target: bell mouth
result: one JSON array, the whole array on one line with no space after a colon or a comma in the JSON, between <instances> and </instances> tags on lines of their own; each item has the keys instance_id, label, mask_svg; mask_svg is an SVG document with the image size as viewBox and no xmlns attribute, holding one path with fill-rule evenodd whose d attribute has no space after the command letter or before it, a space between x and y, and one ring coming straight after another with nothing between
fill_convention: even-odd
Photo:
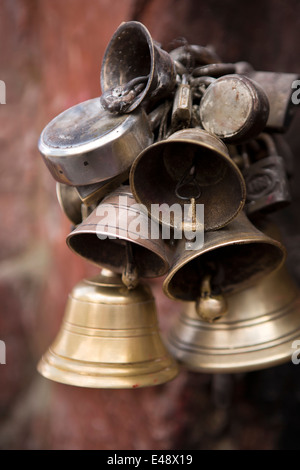
<instances>
[{"instance_id":1,"label":"bell mouth","mask_svg":"<svg viewBox=\"0 0 300 470\"><path fill-rule=\"evenodd\" d=\"M170 271L164 282L163 289L165 294L170 298L177 300L191 301L195 300L199 297L200 291L201 281L206 273L206 266L213 263L221 268L216 275L216 280L223 293L227 294L233 292L239 291L255 282L279 268L285 260L285 253L282 245L278 242L271 240L257 240L249 238L247 239L228 243L216 248L208 247L203 249L201 255L197 252L182 263L178 263L176 267Z\"/></svg>"},{"instance_id":2,"label":"bell mouth","mask_svg":"<svg viewBox=\"0 0 300 470\"><path fill-rule=\"evenodd\" d=\"M126 265L126 239L118 236L118 239L111 239L99 240L97 234L86 231L81 231L81 233L71 233L67 238L67 244L72 251L96 265L113 271L117 273L122 273L123 269ZM164 257L157 253L155 253L141 245L138 240L134 243L129 240L132 246L133 255L137 262L139 276L143 278L151 278L163 276L169 270L169 264Z\"/></svg>"},{"instance_id":3,"label":"bell mouth","mask_svg":"<svg viewBox=\"0 0 300 470\"><path fill-rule=\"evenodd\" d=\"M140 95L130 106L126 112L130 112L137 108L148 92L152 82L154 71L154 47L152 38L147 28L141 23L135 21L132 21L121 24L114 34L105 52L101 74L101 83L102 91L104 92L113 87L124 85L133 79L137 77L149 76L148 80L144 89Z\"/></svg>"},{"instance_id":4,"label":"bell mouth","mask_svg":"<svg viewBox=\"0 0 300 470\"><path fill-rule=\"evenodd\" d=\"M228 315L214 324L201 321L196 312L194 302L187 303L169 333L167 340L168 349L177 360L187 369L207 373L229 373L248 372L278 365L290 361L293 341L299 339L300 325L300 300L298 287L293 280L284 266L267 277L239 292L226 296L228 303Z\"/></svg>"}]
</instances>

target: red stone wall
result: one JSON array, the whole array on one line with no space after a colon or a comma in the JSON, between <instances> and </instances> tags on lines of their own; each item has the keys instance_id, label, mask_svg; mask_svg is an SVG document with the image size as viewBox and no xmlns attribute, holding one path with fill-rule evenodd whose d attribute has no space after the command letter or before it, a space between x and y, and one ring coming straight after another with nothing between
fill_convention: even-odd
<instances>
[{"instance_id":1,"label":"red stone wall","mask_svg":"<svg viewBox=\"0 0 300 470\"><path fill-rule=\"evenodd\" d=\"M299 370L294 366L288 365L260 372L229 377L229 386L225 377L183 372L173 382L153 388L137 390L90 390L61 385L42 379L35 370L37 362L58 331L68 292L79 279L95 272L95 268L89 266L69 251L64 242L70 228L56 201L55 184L36 150L40 131L55 115L76 103L100 95L99 77L102 58L108 41L119 24L130 19L142 21L158 41L169 49L174 39L184 37L190 42L203 45L212 44L225 61L248 60L257 69L300 73L299 49L300 5L297 0L253 0L249 2L234 0L139 0L0 0L0 79L5 81L7 88L7 105L0 105L0 215L0 339L5 341L7 349L7 365L0 365L0 448L7 449L271 449L299 445L299 432L294 416L300 411L299 388ZM300 218L298 206L300 186L299 149L299 112L288 135L295 154L294 203L280 217L290 255L289 265L296 278L300 283ZM153 286L157 299L162 330L166 331L180 306L162 296L160 281L154 281ZM230 390L231 383L231 406L222 406L217 390Z\"/></svg>"}]
</instances>

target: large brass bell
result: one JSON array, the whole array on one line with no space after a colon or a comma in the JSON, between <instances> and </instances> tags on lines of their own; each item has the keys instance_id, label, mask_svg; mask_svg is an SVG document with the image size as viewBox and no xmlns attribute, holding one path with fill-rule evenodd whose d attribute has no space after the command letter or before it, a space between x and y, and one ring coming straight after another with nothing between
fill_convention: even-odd
<instances>
[{"instance_id":1,"label":"large brass bell","mask_svg":"<svg viewBox=\"0 0 300 470\"><path fill-rule=\"evenodd\" d=\"M151 101L152 104L156 101L170 94L174 88L176 83L176 74L174 62L169 54L158 46L153 40L147 28L141 23L134 21L129 21L121 24L114 34L106 49L101 70L101 85L103 93L101 97L101 102L104 108L111 112L122 113L130 113L140 105L144 100Z\"/></svg>"},{"instance_id":2,"label":"large brass bell","mask_svg":"<svg viewBox=\"0 0 300 470\"><path fill-rule=\"evenodd\" d=\"M138 270L136 277L143 277L150 278L164 275L169 268L172 250L169 245L160 238L160 228L158 224L148 218L147 214L140 210L128 186L122 186L105 198L93 212L67 236L67 244L73 251L93 263L120 273L130 265ZM156 226L158 239L152 237L154 224Z\"/></svg>"},{"instance_id":3,"label":"large brass bell","mask_svg":"<svg viewBox=\"0 0 300 470\"><path fill-rule=\"evenodd\" d=\"M277 271L259 281L255 284L241 291L226 296L228 307L228 315L213 324L202 321L196 311L194 303L187 303L170 331L168 339L168 347L173 356L183 365L189 369L202 372L221 373L231 373L251 371L277 365L290 360L293 352L292 345L293 341L300 338L300 298L299 291L286 269L282 267Z\"/></svg>"},{"instance_id":4,"label":"large brass bell","mask_svg":"<svg viewBox=\"0 0 300 470\"><path fill-rule=\"evenodd\" d=\"M174 378L178 372L177 364L167 352L162 342L158 329L156 309L154 299L149 288L142 283L135 289L130 291L123 285L120 276L104 270L100 275L92 279L85 280L76 285L69 297L62 326L59 333L54 342L40 361L38 367L39 372L47 378L61 383L83 387L100 388L135 388L156 385L166 382Z\"/></svg>"},{"instance_id":5,"label":"large brass bell","mask_svg":"<svg viewBox=\"0 0 300 470\"><path fill-rule=\"evenodd\" d=\"M167 140L156 143L147 148L137 157L132 166L130 174L130 184L134 195L137 201L145 205L152 217L164 225L166 218L164 212L170 213L170 206L178 203L182 207L193 198L197 204L204 204L204 230L215 230L224 226L234 219L243 207L246 193L244 180L238 168L229 156L227 148L220 139L199 128L194 128L175 132ZM170 226L184 230L184 219L180 220L181 226L176 222L171 212ZM156 217L152 210L152 204L162 205L162 209Z\"/></svg>"},{"instance_id":6,"label":"large brass bell","mask_svg":"<svg viewBox=\"0 0 300 470\"><path fill-rule=\"evenodd\" d=\"M200 316L208 321L212 321L227 313L226 299L224 300L224 295L241 289L248 284L252 283L278 268L285 260L285 249L280 242L269 237L253 226L242 211L235 220L221 230L204 233L204 244L201 249L191 250L186 250L184 238L179 241L174 257L172 267L163 284L164 293L170 298L197 302L197 309Z\"/></svg>"}]
</instances>

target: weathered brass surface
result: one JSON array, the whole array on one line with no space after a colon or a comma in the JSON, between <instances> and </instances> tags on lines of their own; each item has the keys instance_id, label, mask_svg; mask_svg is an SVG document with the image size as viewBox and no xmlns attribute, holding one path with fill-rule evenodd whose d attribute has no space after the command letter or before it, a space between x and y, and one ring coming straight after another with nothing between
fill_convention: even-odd
<instances>
[{"instance_id":1,"label":"weathered brass surface","mask_svg":"<svg viewBox=\"0 0 300 470\"><path fill-rule=\"evenodd\" d=\"M261 132L265 127L269 114L269 104L267 96L261 87L247 77L234 74L232 75L226 75L214 81L206 90L200 103L200 118L204 129L214 134L225 141L230 142L239 142L248 140Z\"/></svg>"},{"instance_id":2,"label":"weathered brass surface","mask_svg":"<svg viewBox=\"0 0 300 470\"><path fill-rule=\"evenodd\" d=\"M171 269L166 278L163 285L164 293L170 298L188 301L197 299L200 294L201 283L211 263L217 265L217 270L221 275L220 286L224 294L241 289L248 284L257 280L281 266L285 259L285 249L280 242L269 237L257 229L253 225L242 212L228 225L221 230L204 233L204 244L202 248L197 250L185 250L185 239L178 241Z\"/></svg>"},{"instance_id":3,"label":"weathered brass surface","mask_svg":"<svg viewBox=\"0 0 300 470\"><path fill-rule=\"evenodd\" d=\"M129 21L121 24L112 37L106 49L102 63L101 74L101 85L103 94L106 99L101 102L112 112L131 112L135 109L145 100L151 100L152 104L156 101L170 94L174 88L176 83L176 74L174 62L169 54L158 46L153 40L147 28L141 23L134 21ZM127 89L126 84L140 77L146 78L142 90L137 93L131 88Z\"/></svg>"},{"instance_id":4,"label":"weathered brass surface","mask_svg":"<svg viewBox=\"0 0 300 470\"><path fill-rule=\"evenodd\" d=\"M153 136L148 119L144 111L140 109L134 113L115 116L103 109L100 104L99 98L94 98L72 107L54 118L45 128L41 134L39 142L39 149L49 170L54 178L61 183L77 186L92 184L105 181L111 178L117 177L129 169L136 156L145 148L153 142Z\"/></svg>"},{"instance_id":5,"label":"weathered brass surface","mask_svg":"<svg viewBox=\"0 0 300 470\"><path fill-rule=\"evenodd\" d=\"M172 252L169 245L162 238L156 239L151 237L151 226L156 225L158 236L161 230L155 221L151 222L147 215L139 210L130 190L129 186L123 186L106 197L89 217L72 232L67 236L67 244L73 251L88 260L103 267L122 273L127 264L126 247L127 242L132 243L132 252L135 263L138 269L139 276L148 278L164 275L169 268ZM99 239L97 235L106 235L107 239ZM107 212L112 208L114 212ZM116 238L111 240L108 236Z\"/></svg>"},{"instance_id":6,"label":"weathered brass surface","mask_svg":"<svg viewBox=\"0 0 300 470\"><path fill-rule=\"evenodd\" d=\"M244 179L238 168L229 156L226 146L220 139L204 130L194 128L177 131L166 140L151 145L140 154L133 163L130 174L130 183L133 194L137 201L145 205L149 213L151 213L151 204L161 204L166 203L170 206L175 203L183 206L187 201L176 196L176 187L193 166L195 169L195 181L201 193L197 189L197 198L191 191L190 198L195 198L197 204L204 204L204 230L214 230L223 227L236 217L243 207L245 200L246 192ZM164 224L164 207L156 220ZM170 226L174 227L174 219L171 212ZM175 227L180 230L184 227Z\"/></svg>"},{"instance_id":7,"label":"weathered brass surface","mask_svg":"<svg viewBox=\"0 0 300 470\"><path fill-rule=\"evenodd\" d=\"M82 221L82 215L81 208L82 202L76 190L76 188L71 186L60 183L56 183L56 192L58 201L62 210L68 218L74 225L79 225Z\"/></svg>"},{"instance_id":8,"label":"weathered brass surface","mask_svg":"<svg viewBox=\"0 0 300 470\"><path fill-rule=\"evenodd\" d=\"M81 387L98 388L135 388L158 385L174 378L178 372L178 367L163 345L158 328L156 308L153 296L148 286L141 284L135 289L130 291L125 288L119 276L104 271L101 275L89 280L85 280L76 285L69 297L63 322L59 334L39 363L38 370L44 377L62 383Z\"/></svg>"},{"instance_id":9,"label":"weathered brass surface","mask_svg":"<svg viewBox=\"0 0 300 470\"><path fill-rule=\"evenodd\" d=\"M245 75L250 78L261 86L267 95L270 107L269 117L267 123L267 128L277 132L285 132L289 127L295 112L296 106L293 104L291 99L293 91L292 85L295 80L299 80L299 74L289 73L281 73L258 71L254 71L245 72Z\"/></svg>"},{"instance_id":10,"label":"weathered brass surface","mask_svg":"<svg viewBox=\"0 0 300 470\"><path fill-rule=\"evenodd\" d=\"M242 291L226 296L228 304L228 314L217 322L212 324L202 321L196 312L194 303L186 303L183 307L181 315L177 318L170 332L168 339L168 347L173 356L184 366L195 371L217 373L230 373L245 372L274 366L291 360L292 350L292 341L300 339L300 298L299 291L284 266L282 268Z\"/></svg>"}]
</instances>

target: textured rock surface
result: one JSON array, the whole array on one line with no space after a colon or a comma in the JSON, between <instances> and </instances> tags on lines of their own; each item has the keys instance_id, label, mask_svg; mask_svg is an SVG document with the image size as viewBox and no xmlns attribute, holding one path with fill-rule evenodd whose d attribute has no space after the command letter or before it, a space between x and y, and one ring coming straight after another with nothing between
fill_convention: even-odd
<instances>
[{"instance_id":1,"label":"textured rock surface","mask_svg":"<svg viewBox=\"0 0 300 470\"><path fill-rule=\"evenodd\" d=\"M0 20L0 78L7 84L7 104L0 106L0 200L1 216L0 249L0 337L7 345L7 365L0 365L0 448L7 449L257 449L299 448L300 375L296 366L289 364L264 371L228 377L183 372L172 382L152 389L110 391L81 389L53 383L42 378L36 372L36 363L58 331L68 292L77 281L96 271L67 250L64 240L69 231L69 223L61 212L55 196L55 184L39 156L37 142L41 130L55 115L76 103L100 95L99 74L104 50L111 36L121 21L132 19L142 21L149 29L154 38L170 49L175 39L185 37L191 44L212 44L225 61L248 60L256 69L300 73L298 41L300 26L300 5L298 1L266 0L243 2L235 0L186 1L132 0L115 1L97 0L2 0ZM282 225L289 252L289 267L300 284L300 219L299 210L300 188L300 138L298 130L300 117L299 111L288 135L295 157L292 206L276 216ZM180 306L162 296L160 280L152 283L157 299L162 331L166 331ZM220 390L227 395L224 403Z\"/></svg>"}]
</instances>

